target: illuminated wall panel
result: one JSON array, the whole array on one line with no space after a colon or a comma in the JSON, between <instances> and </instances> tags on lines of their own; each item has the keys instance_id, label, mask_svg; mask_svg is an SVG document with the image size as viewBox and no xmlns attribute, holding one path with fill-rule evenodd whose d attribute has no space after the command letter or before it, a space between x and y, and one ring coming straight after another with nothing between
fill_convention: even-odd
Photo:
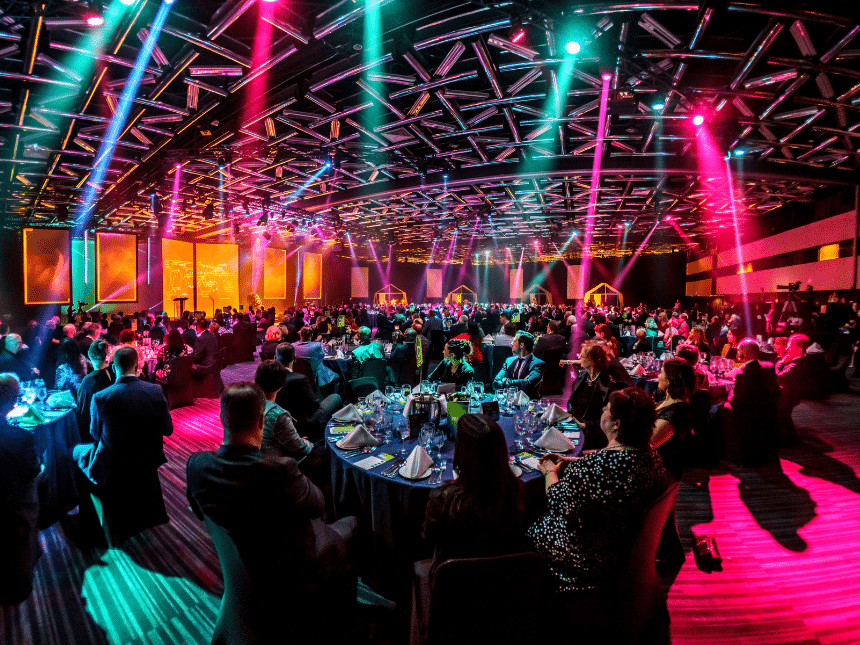
<instances>
[{"instance_id":1,"label":"illuminated wall panel","mask_svg":"<svg viewBox=\"0 0 860 645\"><path fill-rule=\"evenodd\" d=\"M578 300L583 298L583 294L580 287L580 281L581 265L567 265L566 299L571 300Z\"/></svg>"},{"instance_id":2,"label":"illuminated wall panel","mask_svg":"<svg viewBox=\"0 0 860 645\"><path fill-rule=\"evenodd\" d=\"M277 299L281 300L286 298L286 249L271 248L267 247L265 250L265 257L263 279L263 299Z\"/></svg>"},{"instance_id":3,"label":"illuminated wall panel","mask_svg":"<svg viewBox=\"0 0 860 645\"><path fill-rule=\"evenodd\" d=\"M98 303L109 302L137 302L137 277L138 273L137 258L137 235L109 233L97 233L96 240L96 297Z\"/></svg>"},{"instance_id":4,"label":"illuminated wall panel","mask_svg":"<svg viewBox=\"0 0 860 645\"><path fill-rule=\"evenodd\" d=\"M164 310L171 314L175 311L174 308L173 299L179 297L186 297L190 299L185 303L185 309L194 309L193 297L194 275L194 247L192 243L166 239L162 239L163 294L164 301L163 306Z\"/></svg>"},{"instance_id":5,"label":"illuminated wall panel","mask_svg":"<svg viewBox=\"0 0 860 645\"><path fill-rule=\"evenodd\" d=\"M305 300L314 299L320 299L322 296L321 292L322 278L322 255L317 253L303 253L303 260L302 278L303 290L303 295Z\"/></svg>"},{"instance_id":6,"label":"illuminated wall panel","mask_svg":"<svg viewBox=\"0 0 860 645\"><path fill-rule=\"evenodd\" d=\"M63 304L71 301L71 254L70 235L68 229L38 229L24 228L23 233L23 241L24 251L23 255L25 288L24 292L25 304Z\"/></svg>"},{"instance_id":7,"label":"illuminated wall panel","mask_svg":"<svg viewBox=\"0 0 860 645\"><path fill-rule=\"evenodd\" d=\"M212 316L216 308L222 308L229 306L238 308L239 304L238 271L238 244L195 244L196 262L197 307Z\"/></svg>"},{"instance_id":8,"label":"illuminated wall panel","mask_svg":"<svg viewBox=\"0 0 860 645\"><path fill-rule=\"evenodd\" d=\"M708 278L702 280L687 282L686 285L686 296L711 296L712 279Z\"/></svg>"},{"instance_id":9,"label":"illuminated wall panel","mask_svg":"<svg viewBox=\"0 0 860 645\"><path fill-rule=\"evenodd\" d=\"M427 268L427 292L426 297L429 299L439 299L443 297L443 269L433 269Z\"/></svg>"},{"instance_id":10,"label":"illuminated wall panel","mask_svg":"<svg viewBox=\"0 0 860 645\"><path fill-rule=\"evenodd\" d=\"M369 298L369 271L368 267L351 267L351 298Z\"/></svg>"},{"instance_id":11,"label":"illuminated wall panel","mask_svg":"<svg viewBox=\"0 0 860 645\"><path fill-rule=\"evenodd\" d=\"M510 277L511 275L510 284L510 300L521 300L523 289L523 272L522 267L520 264L518 267L511 270Z\"/></svg>"}]
</instances>

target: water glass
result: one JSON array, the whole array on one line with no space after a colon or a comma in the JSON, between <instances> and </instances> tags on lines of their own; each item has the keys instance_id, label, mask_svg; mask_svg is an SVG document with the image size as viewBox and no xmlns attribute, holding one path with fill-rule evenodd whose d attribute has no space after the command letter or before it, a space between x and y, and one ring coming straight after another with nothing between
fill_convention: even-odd
<instances>
[{"instance_id":1,"label":"water glass","mask_svg":"<svg viewBox=\"0 0 860 645\"><path fill-rule=\"evenodd\" d=\"M389 385L385 387L385 395L389 400L390 401L393 399L394 393L395 388L393 386Z\"/></svg>"},{"instance_id":2,"label":"water glass","mask_svg":"<svg viewBox=\"0 0 860 645\"><path fill-rule=\"evenodd\" d=\"M403 385L401 391L401 398L403 401L403 403L405 403L411 393L411 389L409 385Z\"/></svg>"},{"instance_id":3,"label":"water glass","mask_svg":"<svg viewBox=\"0 0 860 645\"><path fill-rule=\"evenodd\" d=\"M479 400L483 398L484 394L484 383L480 382L472 381L473 386L474 396Z\"/></svg>"}]
</instances>

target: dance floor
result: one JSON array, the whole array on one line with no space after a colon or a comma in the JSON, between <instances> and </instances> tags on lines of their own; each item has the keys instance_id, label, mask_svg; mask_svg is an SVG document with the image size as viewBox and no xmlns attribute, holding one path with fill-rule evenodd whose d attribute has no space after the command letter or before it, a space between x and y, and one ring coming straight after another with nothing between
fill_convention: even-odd
<instances>
[{"instance_id":1,"label":"dance floor","mask_svg":"<svg viewBox=\"0 0 860 645\"><path fill-rule=\"evenodd\" d=\"M855 392L800 404L794 418L804 439L798 447L782 450L780 466L741 469L724 462L716 469L687 471L679 493L676 515L688 558L673 581L668 581L673 642L680 645L741 644L860 644L860 491L860 437L857 430L860 407L858 379L851 379ZM196 406L174 410L175 433L165 441L169 463L160 470L170 523L131 540L122 548L109 551L78 548L59 523L40 534L45 552L36 569L34 593L24 604L0 609L0 643L12 645L185 644L209 643L222 590L218 561L204 526L189 512L185 496L185 464L191 452L216 448L221 438L216 400L198 400ZM366 630L366 641L376 643L406 643L403 616L381 610L366 616L374 625ZM723 571L708 573L698 570L690 551L693 534L715 536L723 558ZM225 381L248 378L255 365L243 363L224 370Z\"/></svg>"}]
</instances>

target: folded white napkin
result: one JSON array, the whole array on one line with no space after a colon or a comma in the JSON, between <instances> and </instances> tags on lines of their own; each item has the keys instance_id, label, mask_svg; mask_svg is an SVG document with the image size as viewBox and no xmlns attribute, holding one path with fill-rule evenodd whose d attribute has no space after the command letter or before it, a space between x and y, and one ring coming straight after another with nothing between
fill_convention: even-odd
<instances>
[{"instance_id":1,"label":"folded white napkin","mask_svg":"<svg viewBox=\"0 0 860 645\"><path fill-rule=\"evenodd\" d=\"M564 419L568 418L570 415L562 408L554 402L541 417L541 421L542 421L550 425L553 425Z\"/></svg>"},{"instance_id":2,"label":"folded white napkin","mask_svg":"<svg viewBox=\"0 0 860 645\"><path fill-rule=\"evenodd\" d=\"M335 421L341 423L362 423L363 419L361 414L353 404L349 404L339 411L334 414L332 418Z\"/></svg>"},{"instance_id":3,"label":"folded white napkin","mask_svg":"<svg viewBox=\"0 0 860 645\"><path fill-rule=\"evenodd\" d=\"M644 374L645 374L645 370L642 365L637 365L632 371L632 375L636 376L640 376Z\"/></svg>"},{"instance_id":4,"label":"folded white napkin","mask_svg":"<svg viewBox=\"0 0 860 645\"><path fill-rule=\"evenodd\" d=\"M46 419L38 410L31 405L27 411L19 417L19 422L21 425L34 426L44 423Z\"/></svg>"},{"instance_id":5,"label":"folded white napkin","mask_svg":"<svg viewBox=\"0 0 860 645\"><path fill-rule=\"evenodd\" d=\"M431 466L433 461L421 445L417 445L407 459L401 468L400 473L405 477L416 479L420 478Z\"/></svg>"},{"instance_id":6,"label":"folded white napkin","mask_svg":"<svg viewBox=\"0 0 860 645\"><path fill-rule=\"evenodd\" d=\"M50 395L46 402L49 406L57 409L64 408L74 408L76 404L75 400L70 391L65 390Z\"/></svg>"},{"instance_id":7,"label":"folded white napkin","mask_svg":"<svg viewBox=\"0 0 860 645\"><path fill-rule=\"evenodd\" d=\"M364 425L358 425L345 437L336 442L336 446L342 449L349 450L361 448L369 446L379 446L379 441L370 434Z\"/></svg>"},{"instance_id":8,"label":"folded white napkin","mask_svg":"<svg viewBox=\"0 0 860 645\"><path fill-rule=\"evenodd\" d=\"M336 358L339 359L343 359L345 358L344 353L342 349L337 349L336 354Z\"/></svg>"},{"instance_id":9,"label":"folded white napkin","mask_svg":"<svg viewBox=\"0 0 860 645\"><path fill-rule=\"evenodd\" d=\"M521 406L525 406L530 402L530 398L522 391L518 391L514 398L514 405Z\"/></svg>"},{"instance_id":10,"label":"folded white napkin","mask_svg":"<svg viewBox=\"0 0 860 645\"><path fill-rule=\"evenodd\" d=\"M369 394L366 398L366 402L373 405L386 404L390 404L390 399L384 395L380 390L376 390Z\"/></svg>"},{"instance_id":11,"label":"folded white napkin","mask_svg":"<svg viewBox=\"0 0 860 645\"><path fill-rule=\"evenodd\" d=\"M551 427L534 443L538 447L553 451L566 451L573 450L574 446L557 428Z\"/></svg>"}]
</instances>

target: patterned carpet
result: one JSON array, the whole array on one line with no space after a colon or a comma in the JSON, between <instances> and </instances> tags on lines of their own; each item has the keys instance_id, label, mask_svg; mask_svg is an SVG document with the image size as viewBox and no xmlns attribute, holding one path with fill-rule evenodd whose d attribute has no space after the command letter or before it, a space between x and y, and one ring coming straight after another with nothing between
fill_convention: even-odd
<instances>
[{"instance_id":1,"label":"patterned carpet","mask_svg":"<svg viewBox=\"0 0 860 645\"><path fill-rule=\"evenodd\" d=\"M678 498L677 516L685 549L690 549L693 535L715 535L724 559L722 572L705 573L697 569L691 553L668 591L674 643L681 645L742 644L860 644L860 557L855 547L860 541L860 438L857 431L860 399L857 392L830 396L826 401L803 402L793 417L805 438L799 447L782 451L780 467L739 469L725 462L715 471L693 470L686 473ZM40 533L45 552L36 569L34 593L20 606L0 608L0 643L5 645L208 644L223 589L213 546L203 526L186 508L184 467L193 451L216 448L221 439L217 400L200 400L193 407L174 410L175 434L164 442L169 461L160 472L170 523L134 538L121 548L109 551L78 548L71 533L58 524ZM391 612L368 615L367 643L406 643L404 616ZM252 379L255 362L225 368L224 382Z\"/></svg>"}]
</instances>

